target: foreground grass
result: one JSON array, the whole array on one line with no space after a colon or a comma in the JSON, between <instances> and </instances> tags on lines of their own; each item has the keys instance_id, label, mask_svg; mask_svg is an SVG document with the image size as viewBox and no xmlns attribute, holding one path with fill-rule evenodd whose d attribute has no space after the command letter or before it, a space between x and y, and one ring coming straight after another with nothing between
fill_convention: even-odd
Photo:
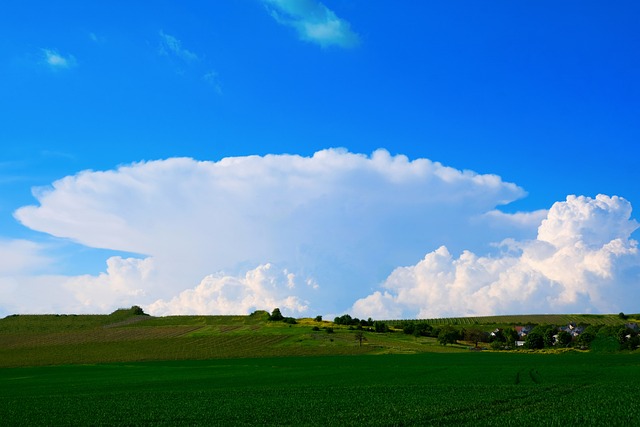
<instances>
[{"instance_id":1,"label":"foreground grass","mask_svg":"<svg viewBox=\"0 0 640 427\"><path fill-rule=\"evenodd\" d=\"M640 359L634 354L567 353L556 355L466 352L454 354L429 353L406 355L253 358L11 368L0 369L0 417L5 425L320 425L508 425L520 426L537 425L640 425L640 407L635 403L640 375Z\"/></svg>"}]
</instances>

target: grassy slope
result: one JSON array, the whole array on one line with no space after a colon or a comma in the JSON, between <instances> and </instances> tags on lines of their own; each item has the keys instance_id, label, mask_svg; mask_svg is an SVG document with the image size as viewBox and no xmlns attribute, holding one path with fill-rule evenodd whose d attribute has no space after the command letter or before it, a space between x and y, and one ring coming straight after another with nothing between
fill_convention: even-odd
<instances>
[{"instance_id":1,"label":"grassy slope","mask_svg":"<svg viewBox=\"0 0 640 427\"><path fill-rule=\"evenodd\" d=\"M300 319L297 325L268 321L266 313L259 313L249 316L172 316L156 318L145 316L136 316L129 310L119 310L109 315L32 315L10 316L0 320L0 367L155 360L176 360L251 357L412 353L465 351L465 345L439 346L433 338L415 338L399 332L381 334L365 333L366 341L359 347L353 331L326 322L316 322L310 319ZM599 324L617 324L625 322L616 315L551 315L537 316L505 316L481 318L431 319L432 324L452 324L464 327L478 327L486 330L514 324L543 323L565 324L569 322ZM333 327L335 333L327 333L326 327ZM311 331L314 326L320 327L321 331Z\"/></svg>"}]
</instances>

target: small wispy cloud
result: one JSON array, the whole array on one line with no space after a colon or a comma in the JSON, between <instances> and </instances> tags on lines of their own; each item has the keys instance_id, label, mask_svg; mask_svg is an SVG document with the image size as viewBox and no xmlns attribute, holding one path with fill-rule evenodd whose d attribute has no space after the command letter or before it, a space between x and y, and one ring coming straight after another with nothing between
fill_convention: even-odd
<instances>
[{"instance_id":1,"label":"small wispy cloud","mask_svg":"<svg viewBox=\"0 0 640 427\"><path fill-rule=\"evenodd\" d=\"M61 54L57 51L53 49L42 49L43 54L45 63L52 69L57 70L68 69L73 67L77 65L77 61L73 55L69 55L65 56Z\"/></svg>"},{"instance_id":2,"label":"small wispy cloud","mask_svg":"<svg viewBox=\"0 0 640 427\"><path fill-rule=\"evenodd\" d=\"M220 79L218 73L212 69L207 70L208 62L205 58L201 58L198 54L183 47L182 42L176 37L166 33L161 30L159 33L160 37L160 44L158 50L159 55L171 58L177 58L179 63L174 63L177 69L178 74L185 75L195 73L201 76L201 80L214 90L218 95L222 94L222 88ZM188 68L191 73L186 73Z\"/></svg>"},{"instance_id":3,"label":"small wispy cloud","mask_svg":"<svg viewBox=\"0 0 640 427\"><path fill-rule=\"evenodd\" d=\"M278 23L292 27L297 31L301 39L318 44L323 47L335 45L346 48L353 47L359 44L359 36L351 30L350 24L337 16L334 12L318 1L312 0L262 0L272 16Z\"/></svg>"},{"instance_id":4,"label":"small wispy cloud","mask_svg":"<svg viewBox=\"0 0 640 427\"><path fill-rule=\"evenodd\" d=\"M106 37L99 35L93 32L90 32L88 35L89 39L94 42L97 43L102 43L106 42Z\"/></svg>"},{"instance_id":5,"label":"small wispy cloud","mask_svg":"<svg viewBox=\"0 0 640 427\"><path fill-rule=\"evenodd\" d=\"M222 88L218 73L214 71L210 71L205 74L204 74L202 78L206 84L208 84L218 95L222 94Z\"/></svg>"},{"instance_id":6,"label":"small wispy cloud","mask_svg":"<svg viewBox=\"0 0 640 427\"><path fill-rule=\"evenodd\" d=\"M173 36L160 31L160 39L159 54L169 56L174 56L186 62L193 62L199 60L199 58L197 54L182 47L182 44L180 40Z\"/></svg>"}]
</instances>

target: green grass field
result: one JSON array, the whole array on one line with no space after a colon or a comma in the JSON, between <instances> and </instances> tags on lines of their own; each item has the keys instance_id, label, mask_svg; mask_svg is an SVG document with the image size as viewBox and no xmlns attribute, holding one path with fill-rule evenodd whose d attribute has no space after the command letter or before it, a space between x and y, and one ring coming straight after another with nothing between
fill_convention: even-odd
<instances>
[{"instance_id":1,"label":"green grass field","mask_svg":"<svg viewBox=\"0 0 640 427\"><path fill-rule=\"evenodd\" d=\"M467 353L428 353L409 355L381 355L248 358L29 367L0 369L0 417L3 425L285 425L297 426L403 425L622 426L640 425L640 407L637 403L640 375L640 358L634 354L569 353L554 355L523 353Z\"/></svg>"},{"instance_id":2,"label":"green grass field","mask_svg":"<svg viewBox=\"0 0 640 427\"><path fill-rule=\"evenodd\" d=\"M133 314L130 310L122 309L108 315L28 315L10 316L0 320L0 367L9 367L66 364L78 364L162 360L199 360L220 358L294 356L380 354L408 354L430 352L466 352L469 344L440 346L435 338L409 336L399 331L388 333L365 332L366 340L361 347L355 339L355 331L329 322L316 322L310 319L300 319L297 325L267 321L268 314L261 311L249 316L183 316L153 317ZM620 324L625 322L616 315L537 315L533 316L501 316L481 318L432 319L434 324L453 324L459 327L477 327L487 331L511 324L548 323L565 324L569 322L600 324ZM333 328L334 333L328 333L326 328Z\"/></svg>"},{"instance_id":3,"label":"green grass field","mask_svg":"<svg viewBox=\"0 0 640 427\"><path fill-rule=\"evenodd\" d=\"M441 346L435 338L410 336L398 331L386 333L365 332L363 346L355 339L356 331L329 323L300 318L297 325L267 321L268 314L258 312L250 316L173 316L157 318L135 314L130 310L118 310L110 315L82 315L10 316L0 320L0 425L237 425L345 426L352 425L559 425L640 425L640 406L635 402L640 380L640 352L619 353L569 352L546 354L527 352L470 352L467 344ZM490 330L500 325L540 323L585 323L613 325L625 322L616 315L549 315L481 318L430 319L433 325L452 324Z\"/></svg>"},{"instance_id":4,"label":"green grass field","mask_svg":"<svg viewBox=\"0 0 640 427\"><path fill-rule=\"evenodd\" d=\"M302 318L296 325L268 321L264 314L249 316L171 316L165 317L133 316L125 310L119 310L110 315L99 316L85 315L30 315L10 316L0 320L0 367L8 367L62 364L80 364L128 361L171 360L197 360L219 358L328 355L352 355L370 353L412 353L428 351L452 351L464 349L466 346L450 346L445 350L432 338L415 339L401 333L387 334L367 333L367 341L360 347L354 338L354 331L325 322L318 322ZM332 327L335 333L328 333L326 327ZM314 326L321 330L312 331Z\"/></svg>"}]
</instances>

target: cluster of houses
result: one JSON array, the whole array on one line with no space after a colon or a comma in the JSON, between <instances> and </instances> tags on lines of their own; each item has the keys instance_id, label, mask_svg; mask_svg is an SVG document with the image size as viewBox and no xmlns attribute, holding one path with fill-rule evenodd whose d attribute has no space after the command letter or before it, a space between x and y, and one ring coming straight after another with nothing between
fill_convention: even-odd
<instances>
[{"instance_id":1,"label":"cluster of houses","mask_svg":"<svg viewBox=\"0 0 640 427\"><path fill-rule=\"evenodd\" d=\"M515 343L516 347L521 347L525 345L526 336L530 333L534 326L527 325L529 326L515 326L514 329L518 335L518 339ZM564 326L558 327L559 331L565 331L571 335L572 339L576 339L585 330L585 326L579 326L572 322ZM637 323L626 323L625 326L629 329L637 333L640 329ZM499 328L489 334L494 337L502 333L503 329ZM553 337L555 343L559 334L555 334Z\"/></svg>"}]
</instances>

